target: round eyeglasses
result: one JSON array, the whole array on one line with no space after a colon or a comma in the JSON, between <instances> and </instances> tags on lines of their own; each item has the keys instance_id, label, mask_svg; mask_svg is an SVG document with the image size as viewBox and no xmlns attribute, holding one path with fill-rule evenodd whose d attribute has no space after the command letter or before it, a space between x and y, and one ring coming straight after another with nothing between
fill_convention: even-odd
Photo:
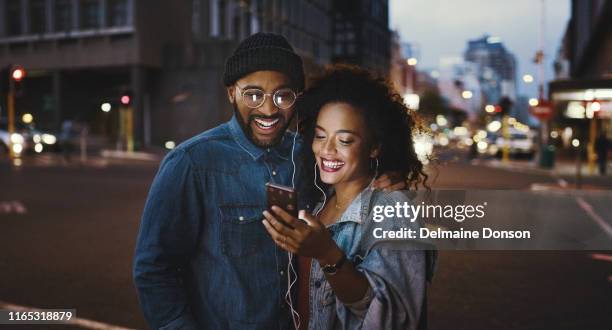
<instances>
[{"instance_id":1,"label":"round eyeglasses","mask_svg":"<svg viewBox=\"0 0 612 330\"><path fill-rule=\"evenodd\" d=\"M275 106L281 109L287 109L291 107L295 102L297 98L297 94L293 90L289 88L282 88L277 90L272 93L266 93L262 90L257 88L250 88L244 89L236 84L236 86L241 96L243 101L247 107L252 108L258 108L262 106L265 102L268 96L272 97L273 102Z\"/></svg>"}]
</instances>

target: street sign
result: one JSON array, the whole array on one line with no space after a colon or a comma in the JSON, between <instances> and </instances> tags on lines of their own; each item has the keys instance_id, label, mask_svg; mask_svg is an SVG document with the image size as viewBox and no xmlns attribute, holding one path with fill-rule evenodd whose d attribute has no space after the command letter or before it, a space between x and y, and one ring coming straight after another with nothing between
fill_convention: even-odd
<instances>
[{"instance_id":1,"label":"street sign","mask_svg":"<svg viewBox=\"0 0 612 330\"><path fill-rule=\"evenodd\" d=\"M539 100L538 105L534 106L531 106L529 110L532 115L542 121L546 121L551 119L553 115L553 107L552 103L544 100Z\"/></svg>"}]
</instances>

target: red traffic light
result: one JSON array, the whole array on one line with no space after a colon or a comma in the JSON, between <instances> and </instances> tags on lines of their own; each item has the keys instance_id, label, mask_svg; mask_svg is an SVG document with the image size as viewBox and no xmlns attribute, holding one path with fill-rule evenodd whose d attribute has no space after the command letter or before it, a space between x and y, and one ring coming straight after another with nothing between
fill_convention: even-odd
<instances>
[{"instance_id":1,"label":"red traffic light","mask_svg":"<svg viewBox=\"0 0 612 330\"><path fill-rule=\"evenodd\" d=\"M120 100L123 105L128 105L130 104L130 100L131 100L129 95L123 95Z\"/></svg>"},{"instance_id":2,"label":"red traffic light","mask_svg":"<svg viewBox=\"0 0 612 330\"><path fill-rule=\"evenodd\" d=\"M26 74L24 69L20 67L17 67L13 69L11 73L11 77L14 81L19 82L24 78Z\"/></svg>"}]
</instances>

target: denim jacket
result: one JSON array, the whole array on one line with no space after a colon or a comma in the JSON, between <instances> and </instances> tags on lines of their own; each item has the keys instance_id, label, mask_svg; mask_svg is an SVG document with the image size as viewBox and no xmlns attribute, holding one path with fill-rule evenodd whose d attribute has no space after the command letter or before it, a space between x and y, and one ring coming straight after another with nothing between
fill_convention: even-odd
<instances>
[{"instance_id":1,"label":"denim jacket","mask_svg":"<svg viewBox=\"0 0 612 330\"><path fill-rule=\"evenodd\" d=\"M183 143L165 157L151 186L144 210L135 253L134 268L134 279L142 309L151 328L158 329L284 329L290 328L290 313L284 299L287 288L286 274L288 262L288 254L276 246L262 224L262 212L267 206L265 183L270 182L291 186L293 165L291 157L294 134L287 131L279 145L267 149L256 147L246 136L234 116L230 121L194 137ZM296 183L301 174L300 144L299 138L295 147Z\"/></svg>"},{"instance_id":2,"label":"denim jacket","mask_svg":"<svg viewBox=\"0 0 612 330\"><path fill-rule=\"evenodd\" d=\"M385 240L374 238L372 233L374 228L385 230L396 230L403 228L417 230L420 226L419 222L411 222L397 217L387 218L381 222L374 222L372 210L375 205L388 206L406 202L410 203L410 199L404 191L387 192L372 190L368 187L355 198L337 222L329 226L333 239L360 272L365 275L370 285L369 289L361 300L350 304L344 304L337 298L325 277L318 262L311 262L309 289L309 329L426 329L426 296L427 282L432 280L437 255L430 242L418 241Z\"/></svg>"}]
</instances>

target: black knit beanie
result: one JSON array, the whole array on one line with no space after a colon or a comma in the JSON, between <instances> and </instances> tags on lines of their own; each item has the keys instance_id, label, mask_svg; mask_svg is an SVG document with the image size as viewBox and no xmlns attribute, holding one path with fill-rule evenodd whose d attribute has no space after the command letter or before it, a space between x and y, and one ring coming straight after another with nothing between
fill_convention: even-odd
<instances>
[{"instance_id":1,"label":"black knit beanie","mask_svg":"<svg viewBox=\"0 0 612 330\"><path fill-rule=\"evenodd\" d=\"M229 86L239 79L253 72L267 70L280 72L286 74L291 80L295 88L299 91L303 90L305 81L302 60L295 52L287 40L281 35L270 33L257 33L248 37L241 42L226 62L223 80L225 85Z\"/></svg>"}]
</instances>

